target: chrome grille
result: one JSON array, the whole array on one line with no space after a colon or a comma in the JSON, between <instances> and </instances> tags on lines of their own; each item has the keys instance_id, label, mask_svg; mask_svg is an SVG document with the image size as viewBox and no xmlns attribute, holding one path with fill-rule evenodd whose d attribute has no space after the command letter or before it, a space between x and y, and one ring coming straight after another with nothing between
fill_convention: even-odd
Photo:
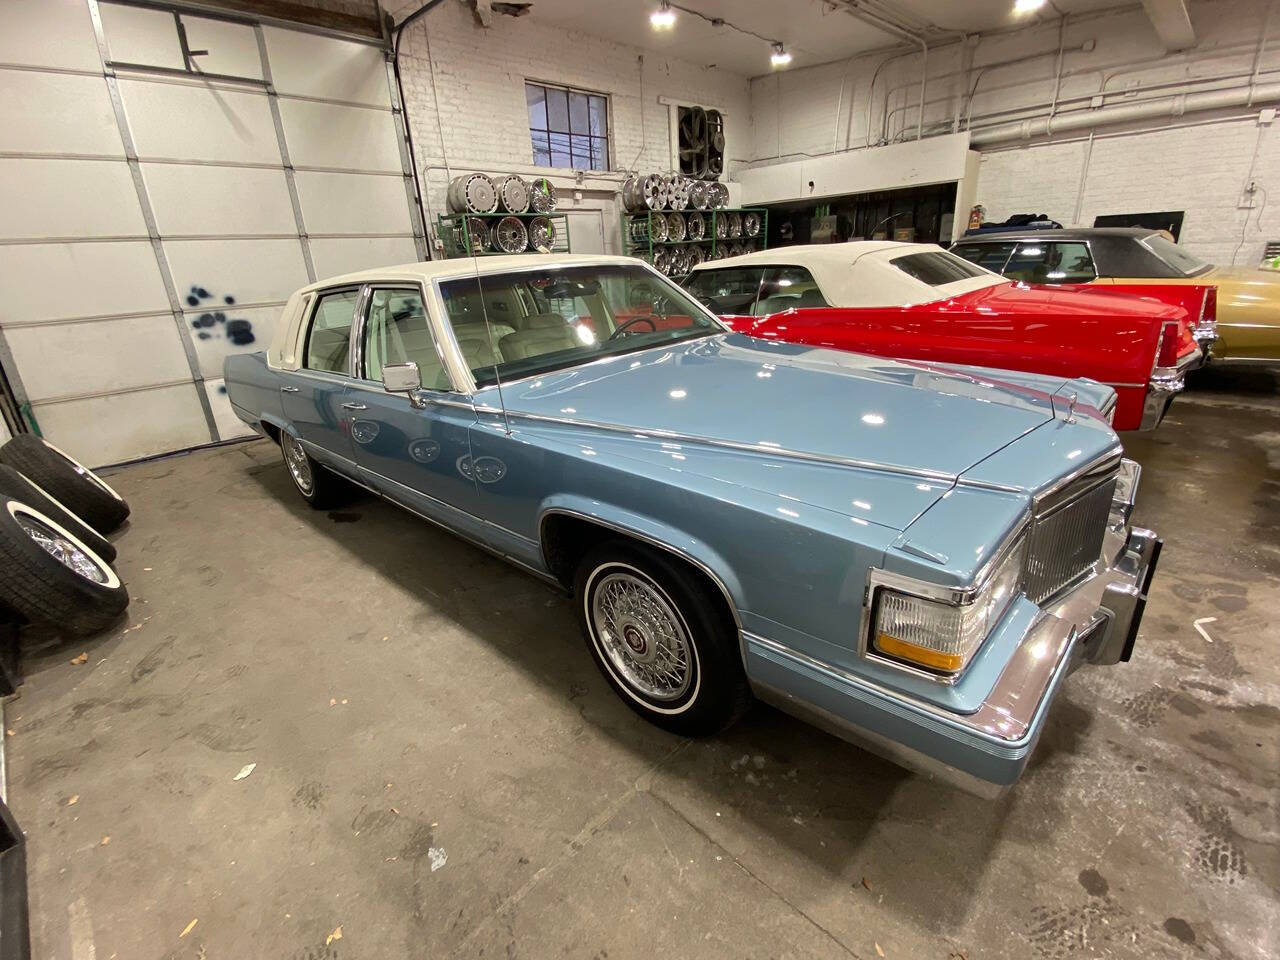
<instances>
[{"instance_id":1,"label":"chrome grille","mask_svg":"<svg viewBox=\"0 0 1280 960\"><path fill-rule=\"evenodd\" d=\"M1032 527L1027 566L1026 595L1036 603L1043 602L1083 575L1100 557L1108 518L1117 478L1114 475L1035 519Z\"/></svg>"}]
</instances>

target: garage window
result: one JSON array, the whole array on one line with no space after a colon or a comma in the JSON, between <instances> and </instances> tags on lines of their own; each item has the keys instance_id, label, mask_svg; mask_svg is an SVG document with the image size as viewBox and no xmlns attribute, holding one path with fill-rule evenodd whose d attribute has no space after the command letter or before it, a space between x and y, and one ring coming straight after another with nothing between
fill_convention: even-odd
<instances>
[{"instance_id":1,"label":"garage window","mask_svg":"<svg viewBox=\"0 0 1280 960\"><path fill-rule=\"evenodd\" d=\"M308 337L305 365L307 369L344 374L348 373L350 341L358 290L350 289L321 296L312 316L312 322Z\"/></svg>"},{"instance_id":2,"label":"garage window","mask_svg":"<svg viewBox=\"0 0 1280 960\"><path fill-rule=\"evenodd\" d=\"M573 89L526 82L526 94L534 164L545 167L586 170L608 170L609 166L608 102L605 96Z\"/></svg>"}]
</instances>

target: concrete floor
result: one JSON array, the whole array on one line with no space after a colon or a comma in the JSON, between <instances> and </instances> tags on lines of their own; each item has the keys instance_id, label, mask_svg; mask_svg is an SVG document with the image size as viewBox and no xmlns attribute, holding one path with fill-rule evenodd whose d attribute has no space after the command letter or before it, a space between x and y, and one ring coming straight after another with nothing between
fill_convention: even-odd
<instances>
[{"instance_id":1,"label":"concrete floor","mask_svg":"<svg viewBox=\"0 0 1280 960\"><path fill-rule=\"evenodd\" d=\"M720 739L685 742L641 722L612 695L586 654L565 600L531 578L390 506L365 498L334 514L310 512L294 494L274 446L264 440L121 469L113 479L134 507L117 564L134 597L127 625L94 642L68 644L31 634L25 687L7 706L10 803L28 833L34 955L43 958L390 958L394 957L755 958L1262 958L1280 955L1278 820L1280 741L1280 394L1270 375L1214 379L1178 402L1159 432L1128 447L1146 466L1137 521L1157 527L1168 541L1134 662L1073 675L1021 786L993 804L935 785L762 706Z\"/></svg>"}]
</instances>

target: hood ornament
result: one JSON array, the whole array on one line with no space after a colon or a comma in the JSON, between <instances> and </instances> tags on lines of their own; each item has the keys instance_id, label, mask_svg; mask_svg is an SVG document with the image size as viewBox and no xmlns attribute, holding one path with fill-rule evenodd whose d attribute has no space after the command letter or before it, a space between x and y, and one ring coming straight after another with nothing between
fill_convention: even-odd
<instances>
[{"instance_id":1,"label":"hood ornament","mask_svg":"<svg viewBox=\"0 0 1280 960\"><path fill-rule=\"evenodd\" d=\"M1074 415L1074 411L1078 400L1078 395L1076 392L1072 392L1069 398L1068 405L1067 415L1065 419L1065 423L1076 423L1077 421Z\"/></svg>"}]
</instances>

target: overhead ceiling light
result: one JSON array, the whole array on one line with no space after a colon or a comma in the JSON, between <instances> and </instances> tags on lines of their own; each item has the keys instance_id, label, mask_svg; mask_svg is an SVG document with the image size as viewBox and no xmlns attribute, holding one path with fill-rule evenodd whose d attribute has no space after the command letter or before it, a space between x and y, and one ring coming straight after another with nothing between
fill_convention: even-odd
<instances>
[{"instance_id":1,"label":"overhead ceiling light","mask_svg":"<svg viewBox=\"0 0 1280 960\"><path fill-rule=\"evenodd\" d=\"M1045 4L1046 0L1015 0L1014 7L1014 13L1017 15L1024 15L1035 11L1041 8Z\"/></svg>"},{"instance_id":2,"label":"overhead ceiling light","mask_svg":"<svg viewBox=\"0 0 1280 960\"><path fill-rule=\"evenodd\" d=\"M786 51L782 43L777 43L772 46L771 63L774 67L779 67L784 66L790 63L792 59L792 55Z\"/></svg>"},{"instance_id":3,"label":"overhead ceiling light","mask_svg":"<svg viewBox=\"0 0 1280 960\"><path fill-rule=\"evenodd\" d=\"M655 30L665 30L670 29L674 26L676 19L675 11L671 7L668 0L661 0L659 8L651 13L650 19L651 25Z\"/></svg>"}]
</instances>

